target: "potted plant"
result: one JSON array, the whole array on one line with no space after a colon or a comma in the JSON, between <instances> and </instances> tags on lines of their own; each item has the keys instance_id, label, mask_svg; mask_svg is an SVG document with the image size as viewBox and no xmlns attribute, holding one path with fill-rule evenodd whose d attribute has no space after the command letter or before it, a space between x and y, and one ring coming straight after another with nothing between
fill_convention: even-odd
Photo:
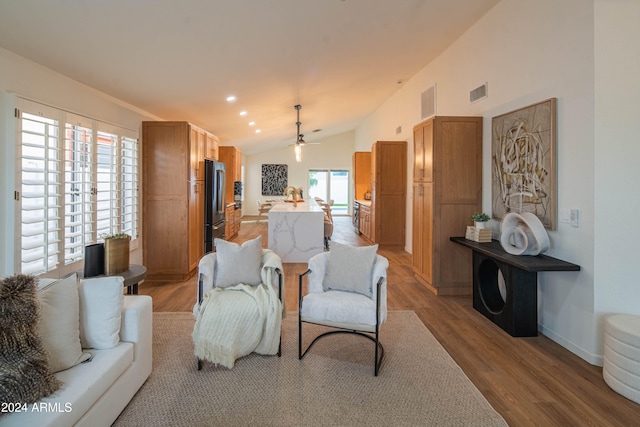
<instances>
[{"instance_id":1,"label":"potted plant","mask_svg":"<svg viewBox=\"0 0 640 427\"><path fill-rule=\"evenodd\" d=\"M484 228L485 228L485 226L486 222L490 220L490 218L486 213L482 212L476 212L471 215L471 218L474 222L475 227L479 229Z\"/></svg>"},{"instance_id":2,"label":"potted plant","mask_svg":"<svg viewBox=\"0 0 640 427\"><path fill-rule=\"evenodd\" d=\"M125 271L129 269L129 245L131 237L126 233L116 233L112 234L101 234L100 236L104 241L105 273L107 275L113 275Z\"/></svg>"}]
</instances>

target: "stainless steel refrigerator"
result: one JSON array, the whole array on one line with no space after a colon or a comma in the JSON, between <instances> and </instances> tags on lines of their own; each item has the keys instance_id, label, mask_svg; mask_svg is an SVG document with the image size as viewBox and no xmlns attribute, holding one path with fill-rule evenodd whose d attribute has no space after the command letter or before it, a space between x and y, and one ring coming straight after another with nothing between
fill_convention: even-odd
<instances>
[{"instance_id":1,"label":"stainless steel refrigerator","mask_svg":"<svg viewBox=\"0 0 640 427\"><path fill-rule=\"evenodd\" d=\"M204 244L205 248L205 254L213 250L215 238L225 238L225 163L214 161L209 159L205 159L205 211L204 215L205 229L205 240Z\"/></svg>"}]
</instances>

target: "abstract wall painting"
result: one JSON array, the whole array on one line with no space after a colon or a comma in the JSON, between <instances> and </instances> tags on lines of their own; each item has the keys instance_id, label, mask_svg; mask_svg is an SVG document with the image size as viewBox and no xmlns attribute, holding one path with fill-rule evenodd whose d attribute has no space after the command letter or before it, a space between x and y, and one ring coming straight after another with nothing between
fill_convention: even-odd
<instances>
[{"instance_id":1,"label":"abstract wall painting","mask_svg":"<svg viewBox=\"0 0 640 427\"><path fill-rule=\"evenodd\" d=\"M519 213L530 212L536 215L547 229L555 230L557 213L556 162L556 97L492 118L492 214L495 219L502 219L507 213L514 212Z\"/></svg>"},{"instance_id":2,"label":"abstract wall painting","mask_svg":"<svg viewBox=\"0 0 640 427\"><path fill-rule=\"evenodd\" d=\"M262 195L275 196L282 196L285 189L288 183L288 165L284 164L262 164Z\"/></svg>"}]
</instances>

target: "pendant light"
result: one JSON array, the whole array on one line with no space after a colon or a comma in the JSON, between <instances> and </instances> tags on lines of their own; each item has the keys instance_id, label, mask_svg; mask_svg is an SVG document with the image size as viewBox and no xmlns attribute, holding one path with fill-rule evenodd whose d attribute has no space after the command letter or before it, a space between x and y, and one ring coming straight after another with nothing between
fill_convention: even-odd
<instances>
[{"instance_id":1,"label":"pendant light","mask_svg":"<svg viewBox=\"0 0 640 427\"><path fill-rule=\"evenodd\" d=\"M296 162L301 162L302 158L302 145L306 143L303 138L304 135L300 133L300 124L301 126L300 117L300 113L301 105L295 105L294 107L297 112L297 123L296 121L297 129L297 138L294 147Z\"/></svg>"}]
</instances>

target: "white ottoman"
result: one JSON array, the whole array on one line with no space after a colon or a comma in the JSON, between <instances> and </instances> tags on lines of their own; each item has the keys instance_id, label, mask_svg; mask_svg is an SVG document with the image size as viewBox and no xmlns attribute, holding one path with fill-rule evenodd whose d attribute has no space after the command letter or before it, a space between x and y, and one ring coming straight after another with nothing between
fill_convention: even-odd
<instances>
[{"instance_id":1,"label":"white ottoman","mask_svg":"<svg viewBox=\"0 0 640 427\"><path fill-rule=\"evenodd\" d=\"M613 390L636 403L640 403L640 316L623 314L609 315L605 320L603 376L605 381Z\"/></svg>"}]
</instances>

